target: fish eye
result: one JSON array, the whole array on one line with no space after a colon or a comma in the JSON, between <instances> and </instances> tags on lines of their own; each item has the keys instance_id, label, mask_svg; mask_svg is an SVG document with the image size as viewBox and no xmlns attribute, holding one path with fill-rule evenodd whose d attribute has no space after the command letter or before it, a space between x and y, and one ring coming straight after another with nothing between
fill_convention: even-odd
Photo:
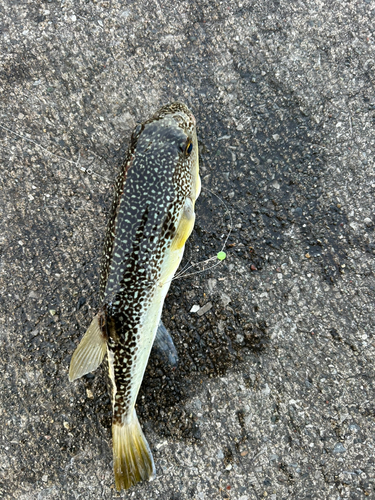
<instances>
[{"instance_id":1,"label":"fish eye","mask_svg":"<svg viewBox=\"0 0 375 500\"><path fill-rule=\"evenodd\" d=\"M190 155L192 151L193 147L193 145L189 138L186 144L185 153L186 155Z\"/></svg>"}]
</instances>

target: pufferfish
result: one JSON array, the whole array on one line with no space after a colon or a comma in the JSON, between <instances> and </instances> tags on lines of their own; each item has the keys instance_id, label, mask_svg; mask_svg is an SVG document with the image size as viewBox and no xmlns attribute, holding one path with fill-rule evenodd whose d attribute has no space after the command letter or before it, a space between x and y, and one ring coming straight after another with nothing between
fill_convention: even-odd
<instances>
[{"instance_id":1,"label":"pufferfish","mask_svg":"<svg viewBox=\"0 0 375 500\"><path fill-rule=\"evenodd\" d=\"M107 355L111 386L113 415L112 423L113 454L115 483L118 490L129 488L140 481L155 478L155 467L153 457L136 415L135 405L155 336L164 346L175 346L160 319L164 301L174 275L182 258L186 241L192 232L195 220L194 206L201 187L199 172L198 149L195 118L186 105L176 102L163 107L151 118L135 128L126 157L115 184L114 198L104 243L100 275L100 308L72 357L68 378L73 381L96 369Z\"/></svg>"}]
</instances>

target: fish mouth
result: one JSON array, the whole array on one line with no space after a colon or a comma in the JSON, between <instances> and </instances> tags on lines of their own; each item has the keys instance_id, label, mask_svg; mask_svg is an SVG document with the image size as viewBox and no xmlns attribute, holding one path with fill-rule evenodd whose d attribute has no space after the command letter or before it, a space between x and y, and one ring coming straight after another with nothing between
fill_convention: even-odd
<instances>
[{"instance_id":1,"label":"fish mouth","mask_svg":"<svg viewBox=\"0 0 375 500\"><path fill-rule=\"evenodd\" d=\"M153 117L150 121L157 119L160 119L168 115L169 115L173 118L178 122L186 122L187 117L193 122L194 128L196 124L196 120L194 116L188 107L188 106L183 103L177 101L163 106Z\"/></svg>"}]
</instances>

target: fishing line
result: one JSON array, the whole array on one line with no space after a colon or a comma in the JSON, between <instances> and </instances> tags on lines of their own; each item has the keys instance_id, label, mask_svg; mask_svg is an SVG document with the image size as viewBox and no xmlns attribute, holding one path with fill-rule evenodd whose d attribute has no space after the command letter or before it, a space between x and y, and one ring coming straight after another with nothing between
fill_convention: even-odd
<instances>
[{"instance_id":1,"label":"fishing line","mask_svg":"<svg viewBox=\"0 0 375 500\"><path fill-rule=\"evenodd\" d=\"M196 275L213 269L221 264L226 257L226 254L224 250L233 228L232 215L226 203L220 196L209 189L202 186L201 189L208 192L219 200L224 206L226 210L224 215L228 214L230 219L230 225L228 233L220 251L216 255L206 260L195 263L186 264L183 269L174 276L171 281ZM90 175L95 175L111 183L111 180L106 177L99 174L90 168L86 168L80 165L81 154L78 151L78 160L75 162L64 157L56 154L50 151L39 143L0 124L0 128L14 135L33 144L50 155L73 165L81 170L81 171ZM215 261L216 259L218 262L211 266L191 273L187 273L188 270L201 265L206 265L211 262Z\"/></svg>"},{"instance_id":2,"label":"fishing line","mask_svg":"<svg viewBox=\"0 0 375 500\"><path fill-rule=\"evenodd\" d=\"M35 141L12 130L0 124L0 128L33 144L52 156L69 163L80 169L81 171L90 175L95 175L111 183L111 180L106 177L99 174L91 169L87 169L81 165L79 165L80 161L80 151L78 155L77 163L64 157L56 154L50 151ZM95 153L91 152L95 155L96 157Z\"/></svg>"},{"instance_id":3,"label":"fishing line","mask_svg":"<svg viewBox=\"0 0 375 500\"><path fill-rule=\"evenodd\" d=\"M219 200L224 206L226 210L224 216L228 213L230 220L230 225L228 233L220 251L214 256L204 261L201 261L197 263L193 263L188 267L185 266L180 272L175 275L172 281L176 279L182 278L195 275L212 269L216 267L221 264L224 259L226 258L226 254L224 250L233 228L232 216L230 211L227 205L221 197L217 194L206 188L202 186L202 190L208 191L211 195L216 196ZM215 264L207 268L191 273L186 274L186 271L197 266L201 265L205 265L216 260L219 260Z\"/></svg>"}]
</instances>

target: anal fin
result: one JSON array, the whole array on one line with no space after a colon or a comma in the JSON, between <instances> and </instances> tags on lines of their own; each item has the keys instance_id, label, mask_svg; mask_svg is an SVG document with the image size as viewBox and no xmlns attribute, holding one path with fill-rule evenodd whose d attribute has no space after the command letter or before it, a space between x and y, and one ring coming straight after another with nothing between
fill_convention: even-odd
<instances>
[{"instance_id":1,"label":"anal fin","mask_svg":"<svg viewBox=\"0 0 375 500\"><path fill-rule=\"evenodd\" d=\"M153 349L155 349L162 360L164 362L168 364L173 368L178 364L178 354L171 336L161 320L160 321L156 334L154 342Z\"/></svg>"},{"instance_id":2,"label":"anal fin","mask_svg":"<svg viewBox=\"0 0 375 500\"><path fill-rule=\"evenodd\" d=\"M106 352L107 343L99 325L99 320L98 315L96 315L74 353L71 360L69 372L69 379L71 382L81 377L86 374L91 372L98 368L102 361Z\"/></svg>"}]
</instances>

